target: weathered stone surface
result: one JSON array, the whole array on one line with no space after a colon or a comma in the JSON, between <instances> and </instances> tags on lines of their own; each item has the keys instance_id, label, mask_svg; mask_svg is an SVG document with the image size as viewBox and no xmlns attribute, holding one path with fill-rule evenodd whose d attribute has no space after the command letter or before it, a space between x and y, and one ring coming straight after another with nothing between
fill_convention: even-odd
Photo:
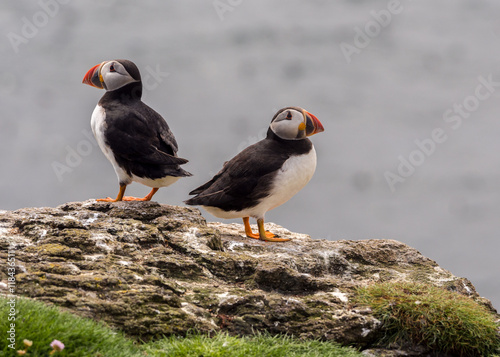
<instances>
[{"instance_id":1,"label":"weathered stone surface","mask_svg":"<svg viewBox=\"0 0 500 357\"><path fill-rule=\"evenodd\" d=\"M410 247L394 240L335 241L317 240L303 234L293 233L277 225L268 224L267 228L281 236L292 238L288 243L269 243L244 237L243 226L235 224L207 223L197 209L164 205L153 202L131 202L103 203L88 201L64 204L56 208L32 208L0 213L0 261L5 262L9 248L16 253L16 294L56 304L80 315L103 321L124 331L130 335L151 338L172 334L184 334L192 327L202 331L224 330L231 333L246 334L266 330L272 333L287 333L303 338L319 338L368 348L379 332L380 324L369 309L354 305L350 300L355 288L372 282L397 281L429 282L459 292L487 305L489 301L479 297L473 286L467 279L456 277ZM0 274L0 293L7 293L7 266L2 263Z\"/></svg>"}]
</instances>

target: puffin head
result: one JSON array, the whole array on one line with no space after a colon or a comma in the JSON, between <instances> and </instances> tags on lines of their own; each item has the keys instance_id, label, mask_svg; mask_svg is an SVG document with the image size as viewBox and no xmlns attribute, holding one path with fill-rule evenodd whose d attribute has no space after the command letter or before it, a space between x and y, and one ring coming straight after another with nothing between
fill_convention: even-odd
<instances>
[{"instance_id":1,"label":"puffin head","mask_svg":"<svg viewBox=\"0 0 500 357\"><path fill-rule=\"evenodd\" d=\"M133 82L141 82L140 72L135 64L128 60L119 59L121 60L117 60L105 61L91 68L84 77L82 83L86 84L109 91L113 91Z\"/></svg>"},{"instance_id":2,"label":"puffin head","mask_svg":"<svg viewBox=\"0 0 500 357\"><path fill-rule=\"evenodd\" d=\"M279 137L286 140L300 140L320 132L325 131L321 123L314 115L299 107L286 107L278 111L273 118L270 125L270 129Z\"/></svg>"}]
</instances>

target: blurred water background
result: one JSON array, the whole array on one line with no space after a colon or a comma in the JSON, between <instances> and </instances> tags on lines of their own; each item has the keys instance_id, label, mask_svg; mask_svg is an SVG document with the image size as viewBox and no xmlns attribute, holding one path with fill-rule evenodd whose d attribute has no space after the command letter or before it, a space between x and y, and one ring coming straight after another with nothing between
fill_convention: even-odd
<instances>
[{"instance_id":1,"label":"blurred water background","mask_svg":"<svg viewBox=\"0 0 500 357\"><path fill-rule=\"evenodd\" d=\"M143 100L166 118L180 145L179 155L191 161L184 167L195 175L159 192L154 198L161 203L182 205L190 190L209 179L230 158L245 147L263 138L273 114L283 106L296 105L306 108L323 122L325 132L312 137L318 154L318 170L309 185L288 203L268 213L267 218L292 230L331 240L384 238L401 241L416 248L456 275L469 278L481 294L500 306L499 258L500 204L500 108L500 38L500 2L456 0L390 1L253 1L231 0L166 2L113 0L97 1L40 0L34 1L9 0L0 2L0 112L0 209L14 209L31 206L54 206L65 202L117 195L118 185L112 166L91 139L90 114L103 92L80 83L87 70L104 60L123 58L133 60L141 70L145 87ZM126 194L144 196L150 189L135 183L128 188ZM204 212L208 221L217 219Z\"/></svg>"}]
</instances>

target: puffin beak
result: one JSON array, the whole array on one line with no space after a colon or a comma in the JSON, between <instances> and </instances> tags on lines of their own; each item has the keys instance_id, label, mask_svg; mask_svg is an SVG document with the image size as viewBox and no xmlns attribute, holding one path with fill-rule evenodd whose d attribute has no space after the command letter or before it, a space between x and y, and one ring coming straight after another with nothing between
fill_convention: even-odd
<instances>
[{"instance_id":1,"label":"puffin beak","mask_svg":"<svg viewBox=\"0 0 500 357\"><path fill-rule=\"evenodd\" d=\"M100 69L101 67L105 62L102 63L97 65L91 68L86 74L83 79L82 83L98 88L102 89L104 88L102 82L100 78Z\"/></svg>"},{"instance_id":2,"label":"puffin beak","mask_svg":"<svg viewBox=\"0 0 500 357\"><path fill-rule=\"evenodd\" d=\"M314 115L306 111L304 111L304 112L306 119L306 136L310 136L324 131L323 125L321 123Z\"/></svg>"}]
</instances>

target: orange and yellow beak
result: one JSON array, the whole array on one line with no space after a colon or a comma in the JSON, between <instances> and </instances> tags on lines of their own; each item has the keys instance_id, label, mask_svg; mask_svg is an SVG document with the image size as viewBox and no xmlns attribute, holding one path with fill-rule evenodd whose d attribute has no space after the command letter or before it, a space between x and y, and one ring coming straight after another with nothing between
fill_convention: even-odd
<instances>
[{"instance_id":1,"label":"orange and yellow beak","mask_svg":"<svg viewBox=\"0 0 500 357\"><path fill-rule=\"evenodd\" d=\"M102 89L104 88L101 76L100 75L100 69L102 65L104 62L102 63L92 67L86 74L83 79L82 83L98 88Z\"/></svg>"},{"instance_id":2,"label":"orange and yellow beak","mask_svg":"<svg viewBox=\"0 0 500 357\"><path fill-rule=\"evenodd\" d=\"M310 136L324 131L323 125L321 123L317 118L317 117L310 113L304 110L304 111L306 118L306 136Z\"/></svg>"}]
</instances>

